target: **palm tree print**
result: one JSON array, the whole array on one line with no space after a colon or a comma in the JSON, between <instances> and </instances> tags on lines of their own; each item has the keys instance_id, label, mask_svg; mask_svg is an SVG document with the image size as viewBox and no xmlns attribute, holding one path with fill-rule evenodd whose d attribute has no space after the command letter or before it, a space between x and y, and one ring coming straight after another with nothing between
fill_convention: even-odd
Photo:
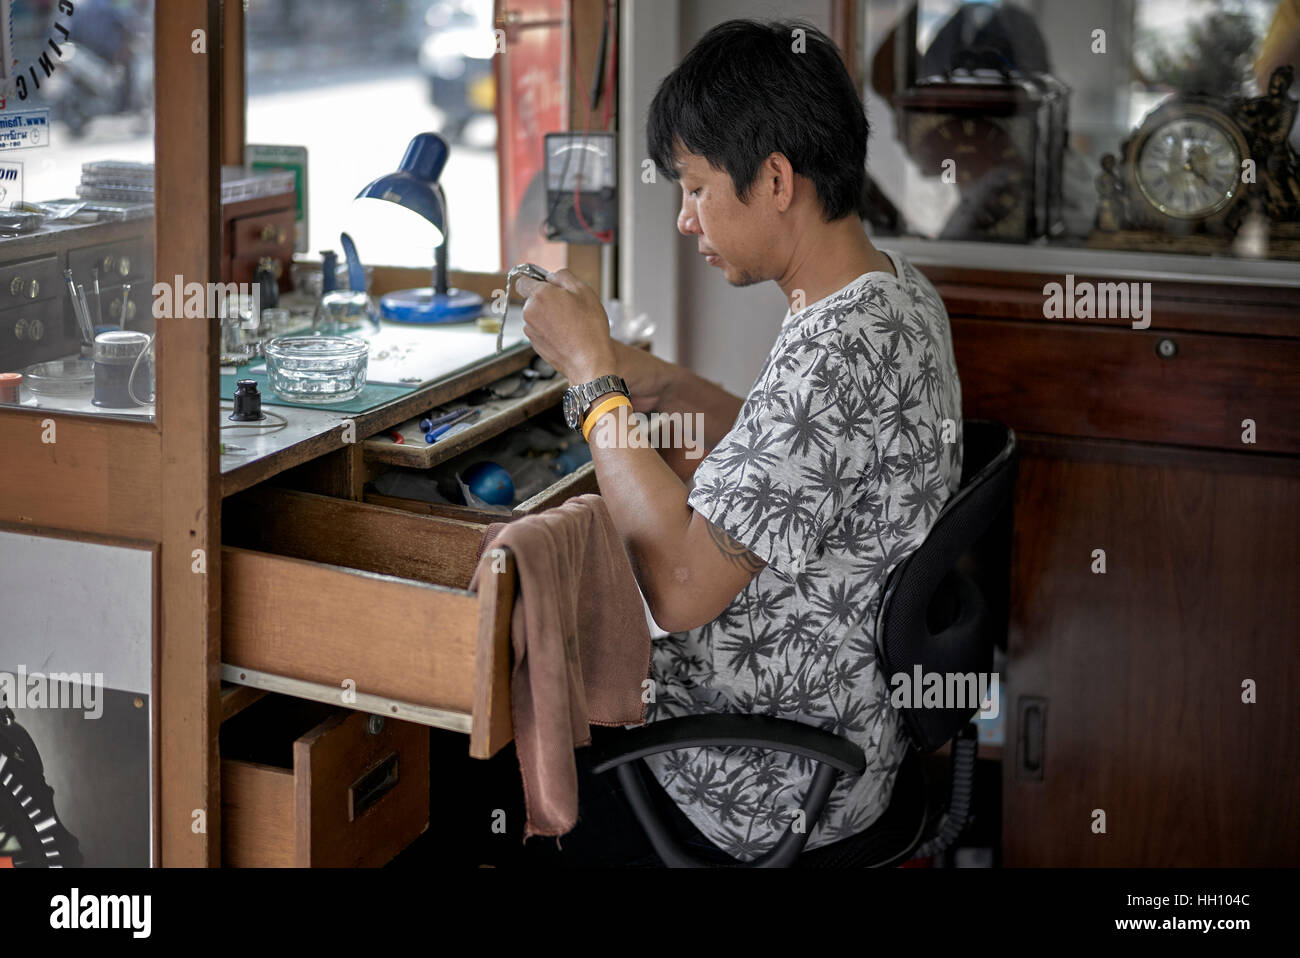
<instances>
[{"instance_id":1,"label":"palm tree print","mask_svg":"<svg viewBox=\"0 0 1300 958\"><path fill-rule=\"evenodd\" d=\"M932 285L903 258L891 253L897 276L873 271L786 319L732 429L698 467L689 498L690 506L768 562L722 614L703 627L657 640L651 665L657 693L648 706L648 721L704 712L747 712L778 716L828 729L864 748L868 766L860 778L841 777L808 841L809 849L854 835L872 824L887 805L907 744L874 654L875 618L885 580L894 567L921 543L959 482L961 470L961 395L946 312ZM683 749L646 759L658 780L696 826L723 850L744 861L764 853L789 827L811 782L816 763L800 757L745 747Z\"/></svg>"}]
</instances>

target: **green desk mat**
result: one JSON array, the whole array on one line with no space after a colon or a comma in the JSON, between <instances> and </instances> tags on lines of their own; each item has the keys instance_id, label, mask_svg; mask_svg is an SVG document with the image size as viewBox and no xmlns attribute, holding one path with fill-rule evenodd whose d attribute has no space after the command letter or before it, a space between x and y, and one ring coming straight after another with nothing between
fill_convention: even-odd
<instances>
[{"instance_id":1,"label":"green desk mat","mask_svg":"<svg viewBox=\"0 0 1300 958\"><path fill-rule=\"evenodd\" d=\"M262 364L264 360L259 358L236 367L236 373L221 375L221 400L233 401L238 379L256 379L263 404L315 409L329 412L363 413L406 395L418 388L418 384L407 385L367 384L358 396L346 402L325 404L311 404L291 402L279 397L271 390L266 372L254 373L250 371L253 366Z\"/></svg>"}]
</instances>

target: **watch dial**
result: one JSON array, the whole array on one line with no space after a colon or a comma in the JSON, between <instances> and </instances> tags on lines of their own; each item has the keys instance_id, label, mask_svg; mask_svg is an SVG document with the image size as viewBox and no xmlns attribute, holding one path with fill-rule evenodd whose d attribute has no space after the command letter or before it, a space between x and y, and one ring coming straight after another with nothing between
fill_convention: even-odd
<instances>
[{"instance_id":1,"label":"watch dial","mask_svg":"<svg viewBox=\"0 0 1300 958\"><path fill-rule=\"evenodd\" d=\"M1166 216L1189 219L1206 217L1223 208L1235 195L1240 174L1242 157L1231 136L1216 122L1202 117L1185 117L1164 123L1152 131L1140 148L1135 170L1136 180L1146 199Z\"/></svg>"}]
</instances>

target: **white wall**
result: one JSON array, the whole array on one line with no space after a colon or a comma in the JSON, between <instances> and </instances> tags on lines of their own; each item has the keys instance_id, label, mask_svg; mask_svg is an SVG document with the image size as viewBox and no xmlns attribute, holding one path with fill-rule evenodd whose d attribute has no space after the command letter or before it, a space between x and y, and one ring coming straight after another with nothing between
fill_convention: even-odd
<instances>
[{"instance_id":1,"label":"white wall","mask_svg":"<svg viewBox=\"0 0 1300 958\"><path fill-rule=\"evenodd\" d=\"M656 321L655 352L686 365L738 395L746 396L777 334L788 303L773 281L742 289L732 287L698 255L696 237L682 237L675 228L681 193L677 184L662 181L648 185L641 183L641 163L646 157L645 116L659 82L706 31L718 23L732 18L781 19L801 18L830 33L830 0L786 0L782 2L743 2L739 0L628 0L625 9L624 97L621 108L624 154L621 169L624 184L621 232L622 255L620 288L635 312L648 312Z\"/></svg>"}]
</instances>

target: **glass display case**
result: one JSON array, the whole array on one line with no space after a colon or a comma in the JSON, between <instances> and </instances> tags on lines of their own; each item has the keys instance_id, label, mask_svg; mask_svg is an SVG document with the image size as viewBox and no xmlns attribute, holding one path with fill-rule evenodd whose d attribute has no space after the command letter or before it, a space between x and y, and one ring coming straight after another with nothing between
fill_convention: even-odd
<instances>
[{"instance_id":1,"label":"glass display case","mask_svg":"<svg viewBox=\"0 0 1300 958\"><path fill-rule=\"evenodd\" d=\"M153 2L42 3L8 0L0 5L4 52L0 64L0 333L0 404L136 419L154 418L152 364L154 248Z\"/></svg>"},{"instance_id":2,"label":"glass display case","mask_svg":"<svg viewBox=\"0 0 1300 958\"><path fill-rule=\"evenodd\" d=\"M867 161L874 211L869 227L874 236L921 261L986 268L1128 270L1141 267L1186 277L1274 283L1300 282L1300 129L1296 125L1300 59L1300 5L1290 0L1127 0L1082 4L1068 0L1004 0L1000 2L862 0L859 68L871 131Z\"/></svg>"}]
</instances>

